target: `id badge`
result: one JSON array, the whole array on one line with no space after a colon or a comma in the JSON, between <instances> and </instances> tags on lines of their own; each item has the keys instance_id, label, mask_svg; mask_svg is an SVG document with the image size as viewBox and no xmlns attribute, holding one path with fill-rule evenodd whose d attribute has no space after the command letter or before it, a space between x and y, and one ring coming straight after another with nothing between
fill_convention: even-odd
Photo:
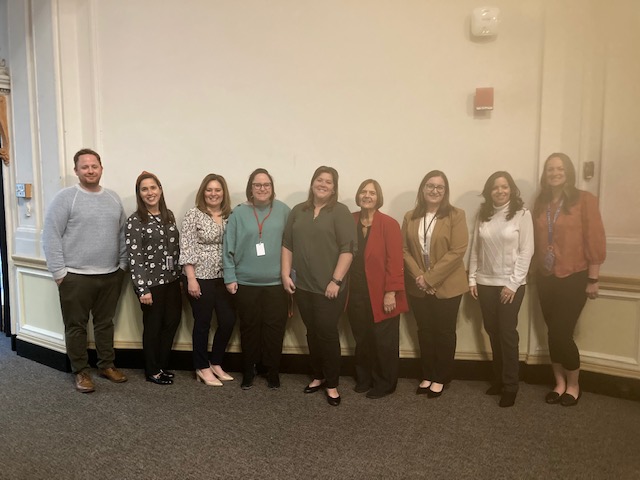
<instances>
[{"instance_id":1,"label":"id badge","mask_svg":"<svg viewBox=\"0 0 640 480\"><path fill-rule=\"evenodd\" d=\"M547 271L551 272L553 269L554 264L555 260L555 255L553 251L554 250L548 249L545 255L544 262L544 266Z\"/></svg>"},{"instance_id":2,"label":"id badge","mask_svg":"<svg viewBox=\"0 0 640 480\"><path fill-rule=\"evenodd\" d=\"M174 260L172 256L167 256L166 259L166 266L167 270L173 270L174 268Z\"/></svg>"},{"instance_id":3,"label":"id badge","mask_svg":"<svg viewBox=\"0 0 640 480\"><path fill-rule=\"evenodd\" d=\"M256 250L257 256L265 256L265 248L264 243L261 242L256 244Z\"/></svg>"},{"instance_id":4,"label":"id badge","mask_svg":"<svg viewBox=\"0 0 640 480\"><path fill-rule=\"evenodd\" d=\"M424 253L426 254L423 254L424 262L427 270L430 270L430 257L428 253Z\"/></svg>"}]
</instances>

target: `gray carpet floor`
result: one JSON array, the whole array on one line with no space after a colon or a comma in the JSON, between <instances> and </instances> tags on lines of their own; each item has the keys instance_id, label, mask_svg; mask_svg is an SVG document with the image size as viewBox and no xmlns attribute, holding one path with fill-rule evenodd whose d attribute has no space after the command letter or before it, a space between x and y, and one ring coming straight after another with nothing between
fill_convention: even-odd
<instances>
[{"instance_id":1,"label":"gray carpet floor","mask_svg":"<svg viewBox=\"0 0 640 480\"><path fill-rule=\"evenodd\" d=\"M416 381L401 378L396 394L374 401L352 391L355 382L347 376L341 379L342 404L336 408L328 405L322 392L306 395L301 392L309 378L302 375L282 375L282 388L270 391L261 378L249 392L240 389L238 379L221 387L208 387L195 381L192 372L179 371L174 386L157 386L144 381L142 370L125 370L130 381L118 385L96 377L96 393L86 394L75 393L71 375L19 357L10 348L8 339L0 338L0 479L298 479L302 478L349 479L543 479L640 479L640 403L585 392L577 408L566 408L544 404L545 387L522 383L515 407L503 409L497 406L498 397L484 395L487 383L455 380L439 399L415 395Z\"/></svg>"}]
</instances>

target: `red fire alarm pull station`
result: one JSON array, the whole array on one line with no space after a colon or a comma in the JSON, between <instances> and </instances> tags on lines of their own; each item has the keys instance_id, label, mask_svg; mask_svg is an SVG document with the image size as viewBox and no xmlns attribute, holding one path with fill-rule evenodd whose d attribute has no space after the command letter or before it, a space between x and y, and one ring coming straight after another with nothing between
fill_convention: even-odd
<instances>
[{"instance_id":1,"label":"red fire alarm pull station","mask_svg":"<svg viewBox=\"0 0 640 480\"><path fill-rule=\"evenodd\" d=\"M494 89L491 87L487 87L483 88L476 88L476 92L474 102L474 107L476 111L493 110L494 98Z\"/></svg>"}]
</instances>

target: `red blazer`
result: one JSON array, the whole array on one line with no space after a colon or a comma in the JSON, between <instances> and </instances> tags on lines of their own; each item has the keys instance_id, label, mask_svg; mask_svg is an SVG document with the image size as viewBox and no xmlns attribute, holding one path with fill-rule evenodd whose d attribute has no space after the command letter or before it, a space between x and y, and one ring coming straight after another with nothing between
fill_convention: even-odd
<instances>
[{"instance_id":1,"label":"red blazer","mask_svg":"<svg viewBox=\"0 0 640 480\"><path fill-rule=\"evenodd\" d=\"M403 246L401 230L397 220L376 210L371 227L364 255L365 272L374 320L377 323L405 312L409 310L405 291L404 278ZM391 313L384 313L383 298L386 291L396 291L396 307ZM360 212L356 212L352 214L357 225L359 221Z\"/></svg>"}]
</instances>

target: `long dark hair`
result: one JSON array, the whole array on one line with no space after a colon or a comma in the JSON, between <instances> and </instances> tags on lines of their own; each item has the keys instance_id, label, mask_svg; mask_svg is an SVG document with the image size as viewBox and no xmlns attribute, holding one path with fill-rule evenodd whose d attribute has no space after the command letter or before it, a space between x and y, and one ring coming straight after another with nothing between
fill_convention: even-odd
<instances>
[{"instance_id":1,"label":"long dark hair","mask_svg":"<svg viewBox=\"0 0 640 480\"><path fill-rule=\"evenodd\" d=\"M273 178L267 170L263 168L256 168L250 175L247 183L246 190L246 197L248 202L253 202L252 188L252 184L255 178L259 174L263 174L267 175L271 183L271 190L270 203L275 199L275 186Z\"/></svg>"},{"instance_id":2,"label":"long dark hair","mask_svg":"<svg viewBox=\"0 0 640 480\"><path fill-rule=\"evenodd\" d=\"M326 166L320 166L315 170L310 183L308 198L304 204L303 210L313 209L314 207L313 183L322 173L329 173L333 179L333 193L330 199L324 208L330 210L337 204L338 194L338 185L339 177L338 172L334 168Z\"/></svg>"},{"instance_id":3,"label":"long dark hair","mask_svg":"<svg viewBox=\"0 0 640 480\"><path fill-rule=\"evenodd\" d=\"M230 197L226 181L223 176L216 174L207 174L202 181L196 196L195 204L198 209L204 213L210 216L210 214L207 209L204 197L204 193L208 185L212 181L218 181L222 187L223 191L223 200L221 204L221 215L223 218L227 218L231 212Z\"/></svg>"},{"instance_id":4,"label":"long dark hair","mask_svg":"<svg viewBox=\"0 0 640 480\"><path fill-rule=\"evenodd\" d=\"M493 201L491 195L495 181L499 178L504 178L507 182L510 188L510 195L508 211L506 218L507 220L511 220L519 210L522 210L524 203L520 196L520 192L511 175L505 171L497 171L488 178L485 184L481 195L483 196L484 200L480 207L479 218L481 222L485 222L489 221L495 212Z\"/></svg>"},{"instance_id":5,"label":"long dark hair","mask_svg":"<svg viewBox=\"0 0 640 480\"><path fill-rule=\"evenodd\" d=\"M438 170L432 170L425 175L420 184L419 187L416 200L416 206L412 215L412 219L420 218L425 216L427 212L427 203L424 197L424 189L429 179L436 177L440 177L444 180L445 186L445 191L443 195L443 198L436 213L436 217L441 219L449 215L452 207L449 201L449 184L448 179L442 171Z\"/></svg>"},{"instance_id":6,"label":"long dark hair","mask_svg":"<svg viewBox=\"0 0 640 480\"><path fill-rule=\"evenodd\" d=\"M546 174L546 169L550 160L554 158L559 158L563 164L566 180L562 190L563 205L562 210L564 214L569 214L569 208L578 201L579 195L579 191L576 187L576 173L575 168L569 156L563 153L552 153L545 161L540 181L540 191L534 203L534 215L538 215L545 210L547 205L552 201L552 190L547 183Z\"/></svg>"},{"instance_id":7,"label":"long dark hair","mask_svg":"<svg viewBox=\"0 0 640 480\"><path fill-rule=\"evenodd\" d=\"M175 224L175 218L172 212L167 208L161 183L156 175L147 171L143 171L138 177L136 181L136 185L135 189L136 193L137 208L136 212L138 216L143 223L149 223L149 215L147 207L141 197L140 188L141 183L146 179L152 179L160 189L159 207L161 220L163 225Z\"/></svg>"}]
</instances>

